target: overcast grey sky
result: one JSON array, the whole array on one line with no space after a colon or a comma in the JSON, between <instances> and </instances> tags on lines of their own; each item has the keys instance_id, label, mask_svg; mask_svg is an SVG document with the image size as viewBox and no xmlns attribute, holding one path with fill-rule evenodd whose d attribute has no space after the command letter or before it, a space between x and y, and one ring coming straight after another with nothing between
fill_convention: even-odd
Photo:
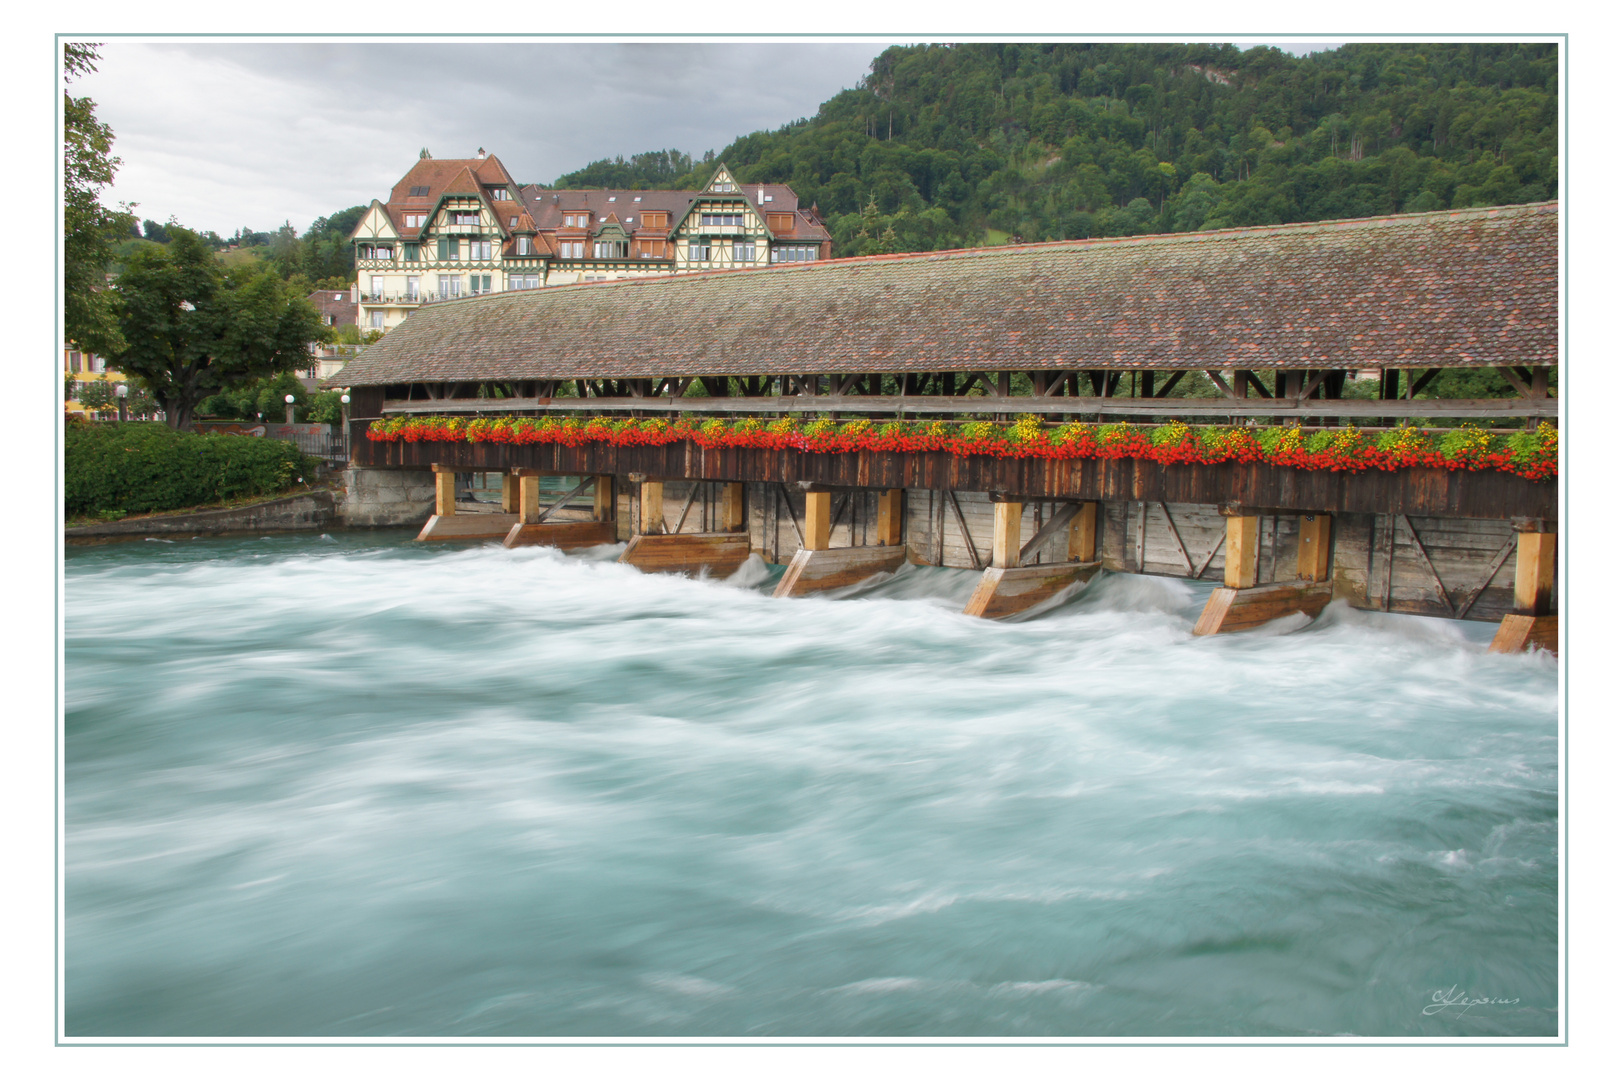
<instances>
[{"instance_id":1,"label":"overcast grey sky","mask_svg":"<svg viewBox=\"0 0 1623 1080\"><path fill-rule=\"evenodd\" d=\"M269 231L288 219L302 232L315 217L384 196L426 145L436 157L471 157L480 146L496 154L520 182L547 182L598 159L672 147L693 154L722 149L736 137L813 115L824 100L859 83L886 42L792 43L161 43L108 37L98 72L71 85L71 92L95 99L100 117L112 127L122 166L105 202L134 201L139 216L228 235L243 226ZM1296 53L1336 44L1278 43Z\"/></svg>"},{"instance_id":2,"label":"overcast grey sky","mask_svg":"<svg viewBox=\"0 0 1623 1080\"><path fill-rule=\"evenodd\" d=\"M140 215L228 235L241 225L270 230L287 218L302 230L316 217L384 195L427 146L436 157L471 157L480 146L496 154L520 182L547 182L600 158L673 148L697 155L724 148L734 137L813 115L824 100L860 81L883 44L163 44L107 39L98 72L72 85L72 93L90 95L116 135L115 152L124 160L108 201L134 201Z\"/></svg>"}]
</instances>

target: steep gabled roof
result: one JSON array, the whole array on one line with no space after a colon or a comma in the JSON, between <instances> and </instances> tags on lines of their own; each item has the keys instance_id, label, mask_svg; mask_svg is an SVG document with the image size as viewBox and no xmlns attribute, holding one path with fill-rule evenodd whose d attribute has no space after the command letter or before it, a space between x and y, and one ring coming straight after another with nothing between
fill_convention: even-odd
<instances>
[{"instance_id":1,"label":"steep gabled roof","mask_svg":"<svg viewBox=\"0 0 1623 1080\"><path fill-rule=\"evenodd\" d=\"M1550 203L1170 235L1021 245L819 262L504 293L423 307L344 369L345 386L437 381L799 373L923 372L948 370L1314 368L1552 365L1558 361L1558 203Z\"/></svg>"},{"instance_id":2,"label":"steep gabled roof","mask_svg":"<svg viewBox=\"0 0 1623 1080\"><path fill-rule=\"evenodd\" d=\"M490 203L484 190L487 185L506 184L517 190L518 186L494 154L482 159L420 159L392 189L385 207L398 233L411 239L421 233L417 227L405 228L403 218L406 213L434 214L445 195L476 195ZM424 194L412 196L412 190L423 190ZM505 235L505 222L500 222Z\"/></svg>"}]
</instances>

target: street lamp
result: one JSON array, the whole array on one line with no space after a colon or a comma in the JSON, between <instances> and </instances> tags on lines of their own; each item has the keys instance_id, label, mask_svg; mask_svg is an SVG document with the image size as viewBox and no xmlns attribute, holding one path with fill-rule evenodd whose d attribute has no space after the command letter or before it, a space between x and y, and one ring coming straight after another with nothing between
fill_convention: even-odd
<instances>
[{"instance_id":1,"label":"street lamp","mask_svg":"<svg viewBox=\"0 0 1623 1080\"><path fill-rule=\"evenodd\" d=\"M342 409L342 417L343 431L347 433L349 422L349 408L350 398L349 394L343 393L340 398Z\"/></svg>"},{"instance_id":2,"label":"street lamp","mask_svg":"<svg viewBox=\"0 0 1623 1080\"><path fill-rule=\"evenodd\" d=\"M127 408L126 401L129 391L128 386L121 382L115 386L114 390L117 400L119 419L121 423L127 421Z\"/></svg>"},{"instance_id":3,"label":"street lamp","mask_svg":"<svg viewBox=\"0 0 1623 1080\"><path fill-rule=\"evenodd\" d=\"M294 405L295 397L291 394L287 394L284 398L286 405L286 422L290 427L294 422Z\"/></svg>"}]
</instances>

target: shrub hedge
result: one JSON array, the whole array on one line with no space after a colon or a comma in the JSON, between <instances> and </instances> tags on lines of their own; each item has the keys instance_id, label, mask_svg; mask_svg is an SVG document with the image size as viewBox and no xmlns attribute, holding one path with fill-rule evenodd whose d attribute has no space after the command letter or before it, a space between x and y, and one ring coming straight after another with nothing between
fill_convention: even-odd
<instances>
[{"instance_id":1,"label":"shrub hedge","mask_svg":"<svg viewBox=\"0 0 1623 1080\"><path fill-rule=\"evenodd\" d=\"M301 477L313 476L317 463L288 442L239 435L180 433L159 422L69 424L65 436L65 510L70 517L108 513L142 513L181 509L238 497L271 494L290 488Z\"/></svg>"}]
</instances>

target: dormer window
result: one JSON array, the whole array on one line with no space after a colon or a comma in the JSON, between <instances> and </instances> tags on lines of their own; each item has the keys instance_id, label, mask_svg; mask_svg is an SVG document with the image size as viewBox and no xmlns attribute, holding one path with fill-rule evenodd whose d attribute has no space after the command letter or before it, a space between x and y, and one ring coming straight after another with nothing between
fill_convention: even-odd
<instances>
[{"instance_id":1,"label":"dormer window","mask_svg":"<svg viewBox=\"0 0 1623 1080\"><path fill-rule=\"evenodd\" d=\"M480 222L480 216L477 211L467 212L458 211L451 213L451 224L456 225L473 225L477 226Z\"/></svg>"},{"instance_id":2,"label":"dormer window","mask_svg":"<svg viewBox=\"0 0 1623 1080\"><path fill-rule=\"evenodd\" d=\"M738 191L737 185L729 181L720 180L713 185L711 190L715 192L726 193L730 193Z\"/></svg>"},{"instance_id":3,"label":"dormer window","mask_svg":"<svg viewBox=\"0 0 1623 1080\"><path fill-rule=\"evenodd\" d=\"M403 223L405 228L420 228L426 223L427 215L419 213L415 214L408 213L403 216Z\"/></svg>"},{"instance_id":4,"label":"dormer window","mask_svg":"<svg viewBox=\"0 0 1623 1080\"><path fill-rule=\"evenodd\" d=\"M590 214L582 213L566 213L563 215L564 227L569 228L586 228L590 223Z\"/></svg>"},{"instance_id":5,"label":"dormer window","mask_svg":"<svg viewBox=\"0 0 1623 1080\"><path fill-rule=\"evenodd\" d=\"M358 250L358 257L364 260L393 260L393 246L383 245L361 245Z\"/></svg>"},{"instance_id":6,"label":"dormer window","mask_svg":"<svg viewBox=\"0 0 1623 1080\"><path fill-rule=\"evenodd\" d=\"M509 222L509 227L516 227L518 222L518 216L511 216Z\"/></svg>"},{"instance_id":7,"label":"dormer window","mask_svg":"<svg viewBox=\"0 0 1623 1080\"><path fill-rule=\"evenodd\" d=\"M701 227L716 226L742 226L744 222L744 216L740 214L701 214Z\"/></svg>"},{"instance_id":8,"label":"dormer window","mask_svg":"<svg viewBox=\"0 0 1623 1080\"><path fill-rule=\"evenodd\" d=\"M408 197L413 198L426 198L429 193L429 187L426 185L418 185L416 186L411 186L408 193Z\"/></svg>"},{"instance_id":9,"label":"dormer window","mask_svg":"<svg viewBox=\"0 0 1623 1080\"><path fill-rule=\"evenodd\" d=\"M519 255L530 255L535 253L531 239L529 237L521 236L516 239L515 253Z\"/></svg>"}]
</instances>

